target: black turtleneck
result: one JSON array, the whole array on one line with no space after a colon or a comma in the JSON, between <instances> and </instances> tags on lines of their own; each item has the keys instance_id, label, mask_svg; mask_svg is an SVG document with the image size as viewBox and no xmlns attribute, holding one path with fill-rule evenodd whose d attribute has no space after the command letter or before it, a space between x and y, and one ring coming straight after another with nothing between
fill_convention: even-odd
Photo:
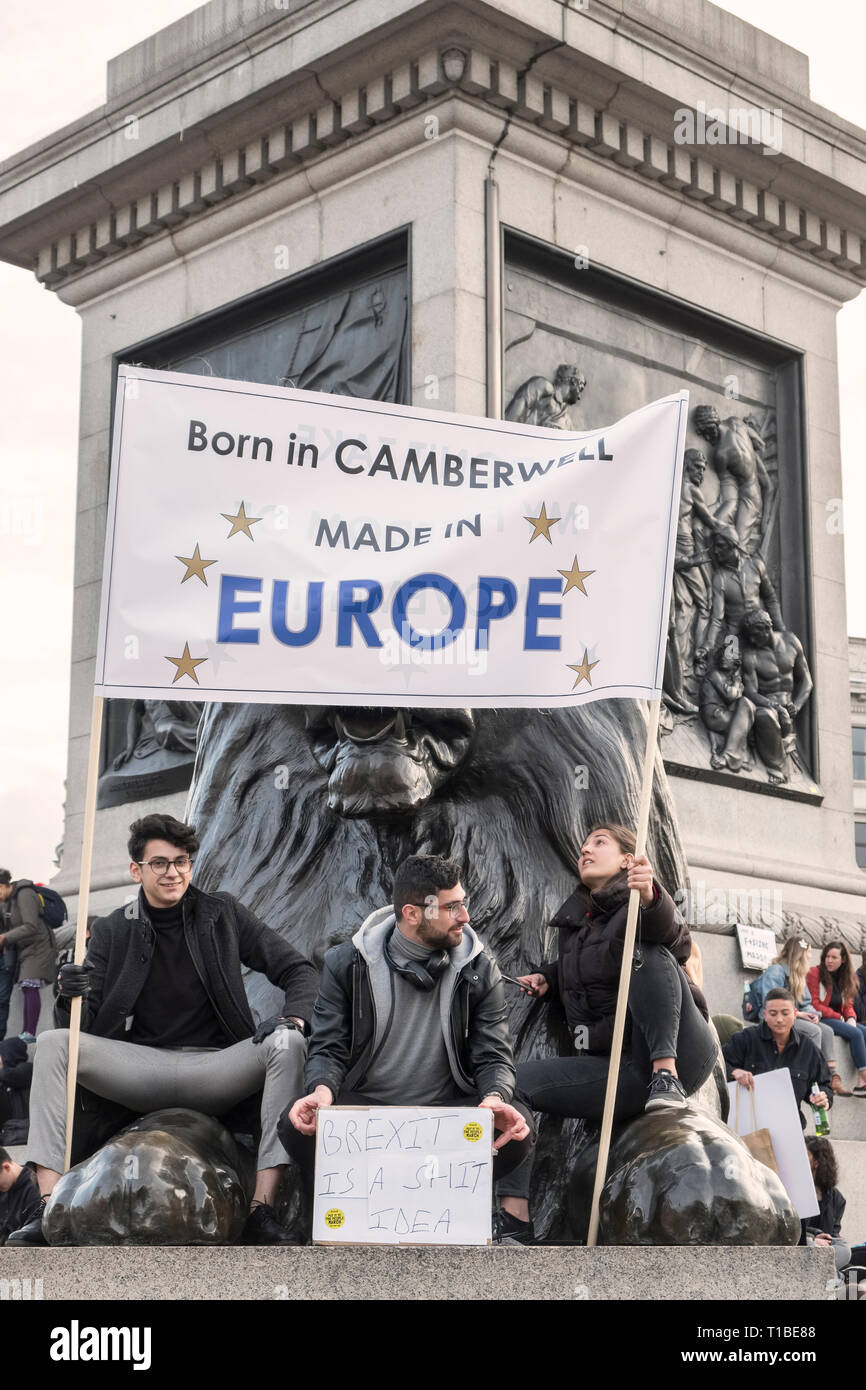
<instances>
[{"instance_id":1,"label":"black turtleneck","mask_svg":"<svg viewBox=\"0 0 866 1390\"><path fill-rule=\"evenodd\" d=\"M160 909L147 905L147 912L154 930L153 954L148 978L136 1002L132 1028L127 1036L129 1042L156 1047L180 1047L223 1048L230 1042L219 1021L192 959L185 939L182 901L171 907Z\"/></svg>"},{"instance_id":2,"label":"black turtleneck","mask_svg":"<svg viewBox=\"0 0 866 1390\"><path fill-rule=\"evenodd\" d=\"M843 1003L842 994L839 977L839 971L833 972L828 971L832 983L830 995L826 1002L830 1008L841 1014L843 1007Z\"/></svg>"}]
</instances>

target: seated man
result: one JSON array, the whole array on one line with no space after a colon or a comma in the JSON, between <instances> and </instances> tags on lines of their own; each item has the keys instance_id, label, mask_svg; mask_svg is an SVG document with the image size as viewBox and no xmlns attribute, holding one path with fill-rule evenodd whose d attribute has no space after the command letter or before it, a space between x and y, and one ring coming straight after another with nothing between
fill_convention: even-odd
<instances>
[{"instance_id":1,"label":"seated man","mask_svg":"<svg viewBox=\"0 0 866 1390\"><path fill-rule=\"evenodd\" d=\"M794 1025L797 1015L797 1003L792 992L783 988L773 988L766 994L763 1012L763 1022L755 1027L748 1027L733 1034L723 1047L728 1079L746 1088L754 1086L754 1076L784 1068L789 1070L798 1107L810 1097L812 1085L816 1082L820 1090L814 1098L815 1104L828 1108L832 1105L832 1091L829 1070L821 1053L810 1040L795 1031ZM801 1125L805 1130L805 1116L800 1108Z\"/></svg>"},{"instance_id":2,"label":"seated man","mask_svg":"<svg viewBox=\"0 0 866 1390\"><path fill-rule=\"evenodd\" d=\"M32 1170L13 1161L6 1148L0 1148L0 1247L4 1244L9 1234L33 1219L36 1214L41 1212L41 1196Z\"/></svg>"},{"instance_id":3,"label":"seated man","mask_svg":"<svg viewBox=\"0 0 866 1390\"><path fill-rule=\"evenodd\" d=\"M394 877L393 904L371 914L352 939L332 948L325 956L319 995L315 1004L305 1077L308 1094L297 1100L279 1122L279 1137L311 1181L314 1163L316 1111L334 1105L407 1106L477 1106L493 1110L496 1179L523 1160L534 1142L530 1112L511 1105L515 1075L501 974L469 923L467 904L457 863L435 856L415 855L400 864Z\"/></svg>"},{"instance_id":4,"label":"seated man","mask_svg":"<svg viewBox=\"0 0 866 1390\"><path fill-rule=\"evenodd\" d=\"M0 1142L6 1145L26 1143L29 1120L29 1098L33 1067L28 1058L27 1046L21 1038L16 1037L0 1040Z\"/></svg>"},{"instance_id":5,"label":"seated man","mask_svg":"<svg viewBox=\"0 0 866 1390\"><path fill-rule=\"evenodd\" d=\"M62 965L56 1011L57 1030L42 1033L37 1048L32 1089L28 1158L35 1163L44 1208L10 1238L9 1244L45 1244L41 1215L64 1165L69 1000L82 995L79 1083L97 1095L142 1114L165 1107L184 1107L220 1116L263 1088L257 1182L243 1238L247 1244L279 1244L288 1241L272 1207L286 1163L276 1132L279 1115L301 1086L306 1033L315 995L316 970L282 938L228 893L205 893L190 884L192 861L199 844L194 828L167 815L152 814L130 826L130 875L141 886L137 901L95 922L84 966ZM260 972L286 993L282 1014L256 1027L243 986L241 965Z\"/></svg>"}]
</instances>

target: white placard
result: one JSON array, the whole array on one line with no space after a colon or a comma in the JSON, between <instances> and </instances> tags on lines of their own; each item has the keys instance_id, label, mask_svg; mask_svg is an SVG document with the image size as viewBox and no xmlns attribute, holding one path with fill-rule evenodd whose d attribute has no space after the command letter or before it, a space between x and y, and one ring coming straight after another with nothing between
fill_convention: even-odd
<instances>
[{"instance_id":1,"label":"white placard","mask_svg":"<svg viewBox=\"0 0 866 1390\"><path fill-rule=\"evenodd\" d=\"M317 1120L313 1242L319 1244L486 1245L491 1239L493 1115L489 1109L433 1107L334 1107L318 1111Z\"/></svg>"},{"instance_id":2,"label":"white placard","mask_svg":"<svg viewBox=\"0 0 866 1390\"><path fill-rule=\"evenodd\" d=\"M659 699L662 683L688 403L686 391L651 403L617 422L589 431L564 431L319 393L124 366L119 369L95 691L99 696L400 707L562 707L611 696Z\"/></svg>"},{"instance_id":3,"label":"white placard","mask_svg":"<svg viewBox=\"0 0 866 1390\"><path fill-rule=\"evenodd\" d=\"M736 924L736 931L743 967L763 971L773 962L778 952L775 935L771 929L755 927L747 924Z\"/></svg>"},{"instance_id":4,"label":"white placard","mask_svg":"<svg viewBox=\"0 0 866 1390\"><path fill-rule=\"evenodd\" d=\"M781 1180L798 1215L803 1219L818 1214L819 1208L800 1121L800 1109L797 1104L789 1071L785 1068L754 1076L755 1119L753 1123L748 1090L735 1082L729 1082L730 1108L728 1126L740 1135L751 1133L756 1128L769 1130Z\"/></svg>"}]
</instances>

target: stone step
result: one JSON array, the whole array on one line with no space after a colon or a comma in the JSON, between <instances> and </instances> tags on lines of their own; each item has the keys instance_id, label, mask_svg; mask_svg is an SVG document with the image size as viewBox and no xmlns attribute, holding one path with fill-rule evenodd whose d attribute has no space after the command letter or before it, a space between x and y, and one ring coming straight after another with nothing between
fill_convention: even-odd
<instances>
[{"instance_id":1,"label":"stone step","mask_svg":"<svg viewBox=\"0 0 866 1390\"><path fill-rule=\"evenodd\" d=\"M587 1249L582 1247L388 1247L50 1248L0 1248L0 1298L28 1297L49 1300L265 1300L275 1301L451 1300L506 1300L792 1300L812 1302L826 1300L834 1269L832 1253L814 1248L740 1247L626 1247Z\"/></svg>"}]
</instances>

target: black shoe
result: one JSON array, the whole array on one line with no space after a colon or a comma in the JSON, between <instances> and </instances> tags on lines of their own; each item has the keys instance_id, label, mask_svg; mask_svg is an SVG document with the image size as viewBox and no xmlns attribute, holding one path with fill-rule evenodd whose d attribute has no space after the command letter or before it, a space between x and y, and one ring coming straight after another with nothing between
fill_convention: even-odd
<instances>
[{"instance_id":1,"label":"black shoe","mask_svg":"<svg viewBox=\"0 0 866 1390\"><path fill-rule=\"evenodd\" d=\"M247 1218L240 1243L245 1245L256 1246L294 1244L288 1233L279 1222L274 1208L270 1204L258 1203L252 1210Z\"/></svg>"},{"instance_id":2,"label":"black shoe","mask_svg":"<svg viewBox=\"0 0 866 1390\"><path fill-rule=\"evenodd\" d=\"M533 1243L533 1230L531 1222L524 1222L502 1209L494 1209L492 1216L493 1243L499 1245L527 1245Z\"/></svg>"},{"instance_id":3,"label":"black shoe","mask_svg":"<svg viewBox=\"0 0 866 1390\"><path fill-rule=\"evenodd\" d=\"M678 1079L669 1070L661 1069L654 1073L649 1088L649 1097L645 1105L645 1112L668 1108L681 1108L686 1106L686 1094Z\"/></svg>"},{"instance_id":4,"label":"black shoe","mask_svg":"<svg viewBox=\"0 0 866 1390\"><path fill-rule=\"evenodd\" d=\"M43 1197L38 1211L29 1222L17 1230L9 1234L6 1242L8 1246L47 1246L48 1242L44 1236L42 1226L44 1212L49 1198Z\"/></svg>"}]
</instances>

